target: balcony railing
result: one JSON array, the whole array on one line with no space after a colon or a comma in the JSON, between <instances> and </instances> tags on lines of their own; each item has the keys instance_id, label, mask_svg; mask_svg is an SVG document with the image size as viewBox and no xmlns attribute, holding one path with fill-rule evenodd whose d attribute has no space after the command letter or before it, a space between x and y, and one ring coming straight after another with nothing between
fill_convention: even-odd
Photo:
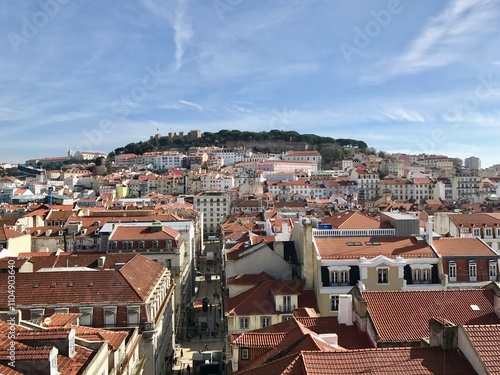
<instances>
[{"instance_id":1,"label":"balcony railing","mask_svg":"<svg viewBox=\"0 0 500 375\"><path fill-rule=\"evenodd\" d=\"M280 305L277 307L279 307L278 311L283 312L291 312L296 308L295 305Z\"/></svg>"},{"instance_id":2,"label":"balcony railing","mask_svg":"<svg viewBox=\"0 0 500 375\"><path fill-rule=\"evenodd\" d=\"M395 229L392 228L388 229L313 229L313 236L316 237L360 237L383 236L395 236Z\"/></svg>"}]
</instances>

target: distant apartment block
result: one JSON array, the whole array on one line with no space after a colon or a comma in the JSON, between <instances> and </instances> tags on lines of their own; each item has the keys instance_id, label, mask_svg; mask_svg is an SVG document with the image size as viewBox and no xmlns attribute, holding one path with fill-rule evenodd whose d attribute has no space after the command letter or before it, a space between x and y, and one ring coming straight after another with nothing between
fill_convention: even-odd
<instances>
[{"instance_id":1,"label":"distant apartment block","mask_svg":"<svg viewBox=\"0 0 500 375\"><path fill-rule=\"evenodd\" d=\"M317 151L298 151L292 150L286 152L283 156L283 160L288 161L293 161L313 163L317 166L317 170L321 169L322 162L322 158L321 154Z\"/></svg>"},{"instance_id":2,"label":"distant apartment block","mask_svg":"<svg viewBox=\"0 0 500 375\"><path fill-rule=\"evenodd\" d=\"M230 212L230 197L227 193L219 191L207 191L196 195L193 199L193 209L203 214L203 224L205 235L215 235L219 233L221 224Z\"/></svg>"},{"instance_id":3,"label":"distant apartment block","mask_svg":"<svg viewBox=\"0 0 500 375\"><path fill-rule=\"evenodd\" d=\"M468 158L467 157L464 161L464 164L465 168L476 170L480 170L481 168L481 161L479 158L472 156Z\"/></svg>"}]
</instances>

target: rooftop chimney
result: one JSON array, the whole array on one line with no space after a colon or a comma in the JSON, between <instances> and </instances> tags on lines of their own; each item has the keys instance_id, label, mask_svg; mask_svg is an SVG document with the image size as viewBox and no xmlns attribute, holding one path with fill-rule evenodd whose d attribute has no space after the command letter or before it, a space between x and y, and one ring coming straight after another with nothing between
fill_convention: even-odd
<instances>
[{"instance_id":1,"label":"rooftop chimney","mask_svg":"<svg viewBox=\"0 0 500 375\"><path fill-rule=\"evenodd\" d=\"M429 220L427 220L426 225L426 241L429 246L432 246L433 244L433 223Z\"/></svg>"},{"instance_id":2,"label":"rooftop chimney","mask_svg":"<svg viewBox=\"0 0 500 375\"><path fill-rule=\"evenodd\" d=\"M352 299L352 295L346 294L348 295L339 295L338 319L339 324L353 325L353 312Z\"/></svg>"},{"instance_id":3,"label":"rooftop chimney","mask_svg":"<svg viewBox=\"0 0 500 375\"><path fill-rule=\"evenodd\" d=\"M326 334L320 334L319 336L322 340L328 344L333 346L338 347L338 335L334 333L328 333Z\"/></svg>"}]
</instances>

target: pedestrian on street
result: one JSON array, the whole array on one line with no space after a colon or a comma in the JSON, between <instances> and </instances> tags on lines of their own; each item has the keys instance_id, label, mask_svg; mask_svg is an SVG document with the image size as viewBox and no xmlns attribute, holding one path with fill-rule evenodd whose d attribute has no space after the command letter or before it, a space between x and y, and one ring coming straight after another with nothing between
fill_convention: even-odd
<instances>
[{"instance_id":1,"label":"pedestrian on street","mask_svg":"<svg viewBox=\"0 0 500 375\"><path fill-rule=\"evenodd\" d=\"M200 342L202 339L202 335L200 332L199 336Z\"/></svg>"},{"instance_id":2,"label":"pedestrian on street","mask_svg":"<svg viewBox=\"0 0 500 375\"><path fill-rule=\"evenodd\" d=\"M206 345L204 346L205 350L208 350L208 344L204 344Z\"/></svg>"},{"instance_id":3,"label":"pedestrian on street","mask_svg":"<svg viewBox=\"0 0 500 375\"><path fill-rule=\"evenodd\" d=\"M186 368L186 369L188 373L189 374L190 374L191 368L189 364L188 364Z\"/></svg>"},{"instance_id":4,"label":"pedestrian on street","mask_svg":"<svg viewBox=\"0 0 500 375\"><path fill-rule=\"evenodd\" d=\"M180 355L181 359L183 356L183 351L181 348Z\"/></svg>"}]
</instances>

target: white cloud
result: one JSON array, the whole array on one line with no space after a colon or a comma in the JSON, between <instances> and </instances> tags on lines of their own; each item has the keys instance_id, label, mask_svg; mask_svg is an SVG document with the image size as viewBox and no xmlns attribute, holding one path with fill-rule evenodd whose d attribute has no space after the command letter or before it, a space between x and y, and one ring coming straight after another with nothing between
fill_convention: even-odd
<instances>
[{"instance_id":1,"label":"white cloud","mask_svg":"<svg viewBox=\"0 0 500 375\"><path fill-rule=\"evenodd\" d=\"M182 66L182 60L186 47L186 45L193 36L193 30L191 25L187 19L186 12L187 14L187 0L178 0L177 9L173 26L175 34L174 39L176 47L175 56L176 63L175 66L175 70L179 70Z\"/></svg>"},{"instance_id":2,"label":"white cloud","mask_svg":"<svg viewBox=\"0 0 500 375\"><path fill-rule=\"evenodd\" d=\"M190 41L194 34L192 26L188 16L188 0L176 0L176 6L172 6L171 2L164 2L162 3L155 0L141 0L144 6L156 15L158 15L168 22L174 32L175 54L175 72L181 69L183 62L183 58L186 48L186 44Z\"/></svg>"},{"instance_id":3,"label":"white cloud","mask_svg":"<svg viewBox=\"0 0 500 375\"><path fill-rule=\"evenodd\" d=\"M448 5L439 15L431 18L420 33L409 45L405 51L388 62L383 62L383 73L362 77L359 82L366 83L379 83L396 76L416 73L430 69L444 66L457 61L466 55L472 47L476 47L475 42L479 42L484 34L490 32L498 20L498 11L495 5L496 1L482 0L453 0Z\"/></svg>"},{"instance_id":4,"label":"white cloud","mask_svg":"<svg viewBox=\"0 0 500 375\"><path fill-rule=\"evenodd\" d=\"M399 106L395 107L387 108L381 111L381 113L384 117L394 121L400 121L417 122L424 123L426 118L418 112L413 110L409 110Z\"/></svg>"},{"instance_id":5,"label":"white cloud","mask_svg":"<svg viewBox=\"0 0 500 375\"><path fill-rule=\"evenodd\" d=\"M184 100L180 99L182 100L178 100L179 103L184 105L185 106L196 109L197 110L202 112L203 110L204 112L204 107L200 105L193 102L188 101Z\"/></svg>"}]
</instances>

